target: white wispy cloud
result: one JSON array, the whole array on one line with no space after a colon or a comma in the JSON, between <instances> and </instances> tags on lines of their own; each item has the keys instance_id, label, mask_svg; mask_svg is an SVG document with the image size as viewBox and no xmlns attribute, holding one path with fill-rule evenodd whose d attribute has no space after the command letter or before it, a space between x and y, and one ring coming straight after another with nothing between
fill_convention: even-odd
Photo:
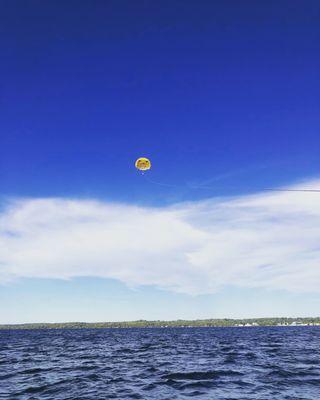
<instances>
[{"instance_id":1,"label":"white wispy cloud","mask_svg":"<svg viewBox=\"0 0 320 400\"><path fill-rule=\"evenodd\" d=\"M276 192L265 192L254 195L177 204L169 207L152 208L90 200L71 200L60 198L30 199L13 200L3 206L0 216L0 283L20 277L53 278L65 279L83 276L92 276L118 279L130 286L153 285L170 290L192 294L212 293L227 285L246 287L260 287L293 291L318 291L320 280L320 193ZM305 182L304 187L320 187L320 181Z\"/></svg>"}]
</instances>

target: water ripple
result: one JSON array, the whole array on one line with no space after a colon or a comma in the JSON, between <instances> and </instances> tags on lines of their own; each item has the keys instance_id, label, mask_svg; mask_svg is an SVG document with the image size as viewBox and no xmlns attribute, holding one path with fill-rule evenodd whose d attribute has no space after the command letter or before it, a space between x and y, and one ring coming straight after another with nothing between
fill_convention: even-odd
<instances>
[{"instance_id":1,"label":"water ripple","mask_svg":"<svg viewBox=\"0 0 320 400\"><path fill-rule=\"evenodd\" d=\"M145 399L168 400L196 397L203 399L270 400L320 400L320 329L316 327L271 328L209 328L131 329L12 331L0 331L0 400L74 400L113 399Z\"/></svg>"}]
</instances>

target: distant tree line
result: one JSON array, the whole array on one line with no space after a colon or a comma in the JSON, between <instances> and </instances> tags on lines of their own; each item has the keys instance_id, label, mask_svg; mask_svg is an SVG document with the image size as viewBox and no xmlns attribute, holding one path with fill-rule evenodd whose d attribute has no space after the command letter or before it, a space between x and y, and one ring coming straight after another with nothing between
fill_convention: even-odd
<instances>
[{"instance_id":1,"label":"distant tree line","mask_svg":"<svg viewBox=\"0 0 320 400\"><path fill-rule=\"evenodd\" d=\"M120 328L151 328L155 327L162 328L187 327L226 327L249 326L277 326L320 325L320 317L308 318L299 317L295 318L262 318L240 319L212 319L190 320L185 320L163 321L159 320L153 321L142 320L118 322L105 322L91 323L79 322L57 323L37 323L15 324L4 324L0 325L0 329L4 330L7 329L83 329Z\"/></svg>"}]
</instances>

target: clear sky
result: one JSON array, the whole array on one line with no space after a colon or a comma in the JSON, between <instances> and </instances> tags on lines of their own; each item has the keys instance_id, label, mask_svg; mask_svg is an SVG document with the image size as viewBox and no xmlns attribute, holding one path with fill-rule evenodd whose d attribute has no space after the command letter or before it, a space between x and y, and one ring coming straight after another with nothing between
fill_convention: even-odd
<instances>
[{"instance_id":1,"label":"clear sky","mask_svg":"<svg viewBox=\"0 0 320 400\"><path fill-rule=\"evenodd\" d=\"M0 199L0 322L73 321L221 317L318 315L320 302L318 284L320 280L320 193L268 192L264 188L292 187L320 188L319 158L320 150L320 4L318 0L222 1L104 1L96 0L42 1L2 0L0 7ZM137 156L150 156L153 166L146 179L133 168Z\"/></svg>"}]
</instances>

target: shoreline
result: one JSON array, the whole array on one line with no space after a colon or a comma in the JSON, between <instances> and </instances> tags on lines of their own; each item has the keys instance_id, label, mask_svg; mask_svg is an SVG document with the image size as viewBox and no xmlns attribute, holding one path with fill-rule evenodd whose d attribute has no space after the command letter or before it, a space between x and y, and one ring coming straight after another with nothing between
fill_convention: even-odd
<instances>
[{"instance_id":1,"label":"shoreline","mask_svg":"<svg viewBox=\"0 0 320 400\"><path fill-rule=\"evenodd\" d=\"M101 329L112 328L116 329L145 328L206 328L215 327L219 328L226 327L240 328L253 327L286 327L309 326L320 326L320 317L309 318L305 317L298 317L296 318L277 318L223 319L186 320L160 321L162 320L150 321L145 320L110 322L72 322L50 323L33 323L11 324L0 324L0 330L26 330L57 329Z\"/></svg>"}]
</instances>

